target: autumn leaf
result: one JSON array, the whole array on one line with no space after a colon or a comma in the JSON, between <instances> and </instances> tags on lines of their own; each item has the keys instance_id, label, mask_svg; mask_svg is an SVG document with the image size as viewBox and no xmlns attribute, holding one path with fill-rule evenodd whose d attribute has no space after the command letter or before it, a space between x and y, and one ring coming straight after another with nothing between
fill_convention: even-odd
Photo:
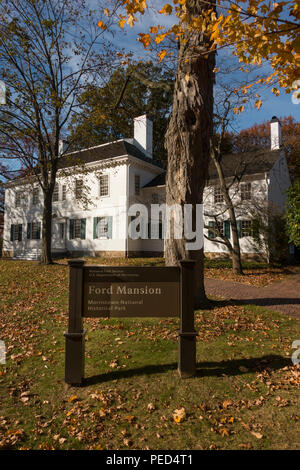
<instances>
[{"instance_id":1,"label":"autumn leaf","mask_svg":"<svg viewBox=\"0 0 300 470\"><path fill-rule=\"evenodd\" d=\"M68 402L71 403L77 400L78 400L78 399L77 395L74 395L68 398Z\"/></svg>"},{"instance_id":2,"label":"autumn leaf","mask_svg":"<svg viewBox=\"0 0 300 470\"><path fill-rule=\"evenodd\" d=\"M171 14L173 9L171 5L169 4L165 4L163 8L159 11L160 14L169 15Z\"/></svg>"},{"instance_id":3,"label":"autumn leaf","mask_svg":"<svg viewBox=\"0 0 300 470\"><path fill-rule=\"evenodd\" d=\"M158 58L159 56L160 61L162 61L164 57L168 54L167 50L164 49L158 53Z\"/></svg>"},{"instance_id":4,"label":"autumn leaf","mask_svg":"<svg viewBox=\"0 0 300 470\"><path fill-rule=\"evenodd\" d=\"M257 100L254 105L256 109L257 107L258 111L261 107L262 105L262 100Z\"/></svg>"},{"instance_id":5,"label":"autumn leaf","mask_svg":"<svg viewBox=\"0 0 300 470\"><path fill-rule=\"evenodd\" d=\"M102 20L98 22L97 25L98 27L104 30L108 29L107 28L107 27L103 21Z\"/></svg>"},{"instance_id":6,"label":"autumn leaf","mask_svg":"<svg viewBox=\"0 0 300 470\"><path fill-rule=\"evenodd\" d=\"M251 434L258 439L262 439L263 435L260 433L253 431L251 431Z\"/></svg>"},{"instance_id":7,"label":"autumn leaf","mask_svg":"<svg viewBox=\"0 0 300 470\"><path fill-rule=\"evenodd\" d=\"M175 423L179 423L186 419L186 412L184 407L183 407L179 409L176 409L173 413L173 418Z\"/></svg>"}]
</instances>

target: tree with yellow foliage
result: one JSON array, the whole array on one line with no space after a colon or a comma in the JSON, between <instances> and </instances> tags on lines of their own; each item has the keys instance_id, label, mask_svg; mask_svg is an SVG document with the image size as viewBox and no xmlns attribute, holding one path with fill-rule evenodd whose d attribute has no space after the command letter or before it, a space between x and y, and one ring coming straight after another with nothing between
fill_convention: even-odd
<instances>
[{"instance_id":1,"label":"tree with yellow foliage","mask_svg":"<svg viewBox=\"0 0 300 470\"><path fill-rule=\"evenodd\" d=\"M299 76L299 70L297 62L299 58L299 30L300 0L275 3L261 0L242 0L238 3L231 1L171 0L156 11L160 15L173 15L174 23L167 27L160 24L151 25L149 30L139 34L138 38L145 48L151 49L153 44L162 46L158 53L159 61L173 54L165 45L165 39L172 36L178 43L177 72L171 116L164 143L168 153L168 165L166 185L166 203L171 205L175 203L183 205L202 203L202 196L207 174L210 151L210 143L213 132L213 89L215 66L215 54L218 49L231 46L233 53L246 68L248 64L258 64L267 59L273 70L270 75L259 80L260 84L272 85L272 90L275 95L279 94L278 85L290 92ZM197 293L196 304L198 307L205 294L203 284L203 250L186 252L184 240L172 239L166 240L166 263L170 265L176 264L181 258L192 258L196 260L196 289ZM148 13L150 1L142 0L117 0L114 5L121 8L118 19L121 28L126 24L132 26ZM254 104L258 109L261 105L261 99ZM98 26L105 28L105 22L101 21ZM245 95L252 84L244 88ZM110 17L110 12L106 8L105 14Z\"/></svg>"}]
</instances>

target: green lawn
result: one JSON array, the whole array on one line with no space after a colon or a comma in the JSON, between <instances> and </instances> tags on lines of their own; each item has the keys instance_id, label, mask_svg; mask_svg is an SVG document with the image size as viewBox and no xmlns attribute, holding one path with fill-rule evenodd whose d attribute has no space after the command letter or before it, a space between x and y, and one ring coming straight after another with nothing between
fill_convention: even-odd
<instances>
[{"instance_id":1,"label":"green lawn","mask_svg":"<svg viewBox=\"0 0 300 470\"><path fill-rule=\"evenodd\" d=\"M85 385L79 388L69 387L64 384L64 332L67 326L68 268L62 264L45 267L33 262L0 260L0 340L5 341L7 352L7 365L0 365L0 449L265 449L299 449L299 398L300 366L294 366L290 360L292 342L300 337L299 322L274 312L251 306L239 306L215 302L209 310L196 312L198 374L196 378L180 380L177 371L177 335L178 323L176 319L87 319ZM184 407L185 415L180 422L175 422L173 412ZM153 260L130 260L130 264L158 262Z\"/></svg>"}]
</instances>

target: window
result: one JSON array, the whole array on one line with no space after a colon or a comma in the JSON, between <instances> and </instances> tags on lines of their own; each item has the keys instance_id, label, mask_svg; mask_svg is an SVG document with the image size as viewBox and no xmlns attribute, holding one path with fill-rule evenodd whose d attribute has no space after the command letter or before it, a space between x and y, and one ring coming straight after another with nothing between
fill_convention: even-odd
<instances>
[{"instance_id":1,"label":"window","mask_svg":"<svg viewBox=\"0 0 300 470\"><path fill-rule=\"evenodd\" d=\"M230 221L229 219L222 222L217 222L217 226L215 221L209 221L208 225L213 230L208 230L208 237L211 239L219 237L225 237L229 239L230 239ZM218 226L219 233L215 231L215 229L216 231Z\"/></svg>"},{"instance_id":2,"label":"window","mask_svg":"<svg viewBox=\"0 0 300 470\"><path fill-rule=\"evenodd\" d=\"M16 191L15 198L15 207L20 207L21 203L21 197L22 193L19 191L17 193Z\"/></svg>"},{"instance_id":3,"label":"window","mask_svg":"<svg viewBox=\"0 0 300 470\"><path fill-rule=\"evenodd\" d=\"M93 237L94 239L101 238L112 238L112 217L110 216L107 216L103 217L95 217L94 220L94 233Z\"/></svg>"},{"instance_id":4,"label":"window","mask_svg":"<svg viewBox=\"0 0 300 470\"><path fill-rule=\"evenodd\" d=\"M32 201L33 205L37 205L39 201L39 188L34 188L32 194Z\"/></svg>"},{"instance_id":5,"label":"window","mask_svg":"<svg viewBox=\"0 0 300 470\"><path fill-rule=\"evenodd\" d=\"M240 187L241 193L241 200L251 200L251 183L242 183Z\"/></svg>"},{"instance_id":6,"label":"window","mask_svg":"<svg viewBox=\"0 0 300 470\"><path fill-rule=\"evenodd\" d=\"M140 193L140 175L136 174L135 175L135 195L139 195Z\"/></svg>"},{"instance_id":7,"label":"window","mask_svg":"<svg viewBox=\"0 0 300 470\"><path fill-rule=\"evenodd\" d=\"M214 202L217 203L222 203L224 199L223 200L223 195L221 191L221 188L219 186L215 186L214 189Z\"/></svg>"},{"instance_id":8,"label":"window","mask_svg":"<svg viewBox=\"0 0 300 470\"><path fill-rule=\"evenodd\" d=\"M59 200L59 185L57 184L56 183L53 191L53 202L58 202Z\"/></svg>"},{"instance_id":9,"label":"window","mask_svg":"<svg viewBox=\"0 0 300 470\"><path fill-rule=\"evenodd\" d=\"M99 193L100 197L107 196L109 195L109 176L107 175L101 175L99 179Z\"/></svg>"},{"instance_id":10,"label":"window","mask_svg":"<svg viewBox=\"0 0 300 470\"><path fill-rule=\"evenodd\" d=\"M14 224L12 225L11 226L11 231L10 240L13 241L22 241L22 224Z\"/></svg>"},{"instance_id":11,"label":"window","mask_svg":"<svg viewBox=\"0 0 300 470\"><path fill-rule=\"evenodd\" d=\"M75 220L74 221L74 238L81 238L81 220L79 219Z\"/></svg>"},{"instance_id":12,"label":"window","mask_svg":"<svg viewBox=\"0 0 300 470\"><path fill-rule=\"evenodd\" d=\"M62 188L62 201L66 200L66 185L63 185Z\"/></svg>"},{"instance_id":13,"label":"window","mask_svg":"<svg viewBox=\"0 0 300 470\"><path fill-rule=\"evenodd\" d=\"M27 239L31 239L36 240L40 239L41 233L41 223L39 222L32 222L27 224Z\"/></svg>"},{"instance_id":14,"label":"window","mask_svg":"<svg viewBox=\"0 0 300 470\"><path fill-rule=\"evenodd\" d=\"M82 196L83 185L83 181L81 180L76 180L75 185L75 197L76 199L80 199Z\"/></svg>"},{"instance_id":15,"label":"window","mask_svg":"<svg viewBox=\"0 0 300 470\"><path fill-rule=\"evenodd\" d=\"M63 240L65 239L65 225L64 223L60 223L59 226L59 231L60 239Z\"/></svg>"},{"instance_id":16,"label":"window","mask_svg":"<svg viewBox=\"0 0 300 470\"><path fill-rule=\"evenodd\" d=\"M243 237L252 236L252 221L248 220L241 220L239 225L240 225L240 235L241 239Z\"/></svg>"},{"instance_id":17,"label":"window","mask_svg":"<svg viewBox=\"0 0 300 470\"><path fill-rule=\"evenodd\" d=\"M70 229L69 234L70 239L74 239L78 238L81 239L85 239L86 235L86 219L70 219L70 223L69 228Z\"/></svg>"}]
</instances>

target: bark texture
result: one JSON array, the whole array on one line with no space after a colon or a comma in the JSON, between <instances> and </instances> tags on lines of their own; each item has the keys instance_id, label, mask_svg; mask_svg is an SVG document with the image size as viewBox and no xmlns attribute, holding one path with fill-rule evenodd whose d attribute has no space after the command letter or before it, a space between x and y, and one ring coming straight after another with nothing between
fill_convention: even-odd
<instances>
[{"instance_id":1,"label":"bark texture","mask_svg":"<svg viewBox=\"0 0 300 470\"><path fill-rule=\"evenodd\" d=\"M44 200L42 222L42 251L41 262L44 264L53 264L51 249L52 235L52 192L48 191L44 193Z\"/></svg>"},{"instance_id":2,"label":"bark texture","mask_svg":"<svg viewBox=\"0 0 300 470\"><path fill-rule=\"evenodd\" d=\"M166 183L166 201L167 205L180 204L182 208L186 204L203 204L203 190L207 179L210 150L210 139L213 133L213 93L215 58L215 54L209 51L211 44L201 31L187 30L179 45L178 65L174 93L173 107L167 132L165 144L168 154L168 165ZM203 250L187 251L185 247L186 239L175 239L171 236L165 243L166 265L177 265L180 259L192 259L196 260L195 273L195 290L196 294L195 303L196 308L205 300L203 256ZM203 8L207 8L213 5L201 6L197 0L191 0L187 2L188 15L200 15Z\"/></svg>"}]
</instances>

